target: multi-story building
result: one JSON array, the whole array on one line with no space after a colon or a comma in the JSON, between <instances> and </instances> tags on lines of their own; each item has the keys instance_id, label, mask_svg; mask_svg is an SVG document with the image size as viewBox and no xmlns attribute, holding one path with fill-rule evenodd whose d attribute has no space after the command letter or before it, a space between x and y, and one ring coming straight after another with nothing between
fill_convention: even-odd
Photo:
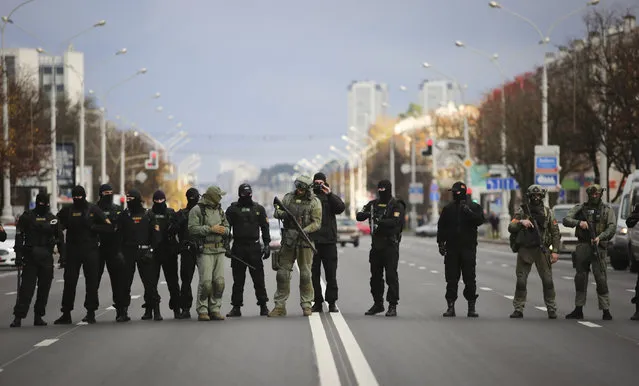
<instances>
[{"instance_id":1,"label":"multi-story building","mask_svg":"<svg viewBox=\"0 0 639 386\"><path fill-rule=\"evenodd\" d=\"M458 87L454 82L447 80L424 80L420 85L418 99L424 113L429 113L443 106L447 106L451 102L456 104L460 104L459 91Z\"/></svg>"},{"instance_id":2,"label":"multi-story building","mask_svg":"<svg viewBox=\"0 0 639 386\"><path fill-rule=\"evenodd\" d=\"M27 80L37 88L41 88L47 95L51 95L52 88L55 83L58 98L64 93L73 105L81 99L84 88L84 53L74 51L72 46L61 56L50 56L31 48L7 48L4 53L7 66L7 75L10 79Z\"/></svg>"},{"instance_id":3,"label":"multi-story building","mask_svg":"<svg viewBox=\"0 0 639 386\"><path fill-rule=\"evenodd\" d=\"M358 133L354 133L351 129L347 131L347 135L351 140L364 146L368 143L366 136L371 125L376 121L378 117L385 115L386 109L388 105L388 89L387 85L373 81L353 81L348 87L348 111L347 115L348 123L348 128L354 127Z\"/></svg>"}]
</instances>

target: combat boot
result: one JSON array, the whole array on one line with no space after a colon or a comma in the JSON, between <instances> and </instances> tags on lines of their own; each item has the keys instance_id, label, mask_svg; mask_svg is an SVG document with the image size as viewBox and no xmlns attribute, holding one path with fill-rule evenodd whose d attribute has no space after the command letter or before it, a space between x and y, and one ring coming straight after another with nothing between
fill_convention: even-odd
<instances>
[{"instance_id":1,"label":"combat boot","mask_svg":"<svg viewBox=\"0 0 639 386\"><path fill-rule=\"evenodd\" d=\"M209 316L210 320L216 320L218 321L225 320L225 317L218 312L217 311L215 312L209 313Z\"/></svg>"},{"instance_id":2,"label":"combat boot","mask_svg":"<svg viewBox=\"0 0 639 386\"><path fill-rule=\"evenodd\" d=\"M453 301L449 301L447 302L448 306L447 310L444 314L443 312L443 317L454 317L456 316L455 307L454 308L455 302Z\"/></svg>"},{"instance_id":3,"label":"combat boot","mask_svg":"<svg viewBox=\"0 0 639 386\"><path fill-rule=\"evenodd\" d=\"M286 316L287 314L286 308L284 307L275 307L268 315L268 317L277 317Z\"/></svg>"},{"instance_id":4,"label":"combat boot","mask_svg":"<svg viewBox=\"0 0 639 386\"><path fill-rule=\"evenodd\" d=\"M82 322L85 322L91 324L95 324L96 322L95 315L95 311L87 311L87 313L85 316L82 320Z\"/></svg>"},{"instance_id":5,"label":"combat boot","mask_svg":"<svg viewBox=\"0 0 639 386\"><path fill-rule=\"evenodd\" d=\"M303 311L303 316L307 317L312 315L312 311L311 307L306 307L302 309Z\"/></svg>"},{"instance_id":6,"label":"combat boot","mask_svg":"<svg viewBox=\"0 0 639 386\"><path fill-rule=\"evenodd\" d=\"M474 318L479 316L477 312L476 311L475 304L476 306L476 300L471 300L473 301L468 301L468 306L467 317L472 317Z\"/></svg>"},{"instance_id":7,"label":"combat boot","mask_svg":"<svg viewBox=\"0 0 639 386\"><path fill-rule=\"evenodd\" d=\"M174 319L182 319L182 315L179 308L177 308L173 310L174 315Z\"/></svg>"},{"instance_id":8,"label":"combat boot","mask_svg":"<svg viewBox=\"0 0 639 386\"><path fill-rule=\"evenodd\" d=\"M636 309L635 313L630 319L630 320L639 321L639 303L636 303L635 305Z\"/></svg>"},{"instance_id":9,"label":"combat boot","mask_svg":"<svg viewBox=\"0 0 639 386\"><path fill-rule=\"evenodd\" d=\"M555 310L548 310L548 318L551 319L557 319L557 314Z\"/></svg>"},{"instance_id":10,"label":"combat boot","mask_svg":"<svg viewBox=\"0 0 639 386\"><path fill-rule=\"evenodd\" d=\"M128 315L128 307L122 307L120 310L120 312L118 318L117 317L116 322L126 322L130 321L130 317Z\"/></svg>"},{"instance_id":11,"label":"combat boot","mask_svg":"<svg viewBox=\"0 0 639 386\"><path fill-rule=\"evenodd\" d=\"M584 318L582 306L576 306L575 308L570 314L566 315L566 319L579 319L579 320Z\"/></svg>"},{"instance_id":12,"label":"combat boot","mask_svg":"<svg viewBox=\"0 0 639 386\"><path fill-rule=\"evenodd\" d=\"M208 314L206 313L201 313L199 314L198 315L198 321L210 321L210 318Z\"/></svg>"},{"instance_id":13,"label":"combat boot","mask_svg":"<svg viewBox=\"0 0 639 386\"><path fill-rule=\"evenodd\" d=\"M602 319L605 320L612 320L613 318L609 310L608 309L604 309L606 310L603 310L603 314Z\"/></svg>"},{"instance_id":14,"label":"combat boot","mask_svg":"<svg viewBox=\"0 0 639 386\"><path fill-rule=\"evenodd\" d=\"M70 312L63 312L62 316L56 320L55 319L54 324L59 325L72 324L72 321Z\"/></svg>"},{"instance_id":15,"label":"combat boot","mask_svg":"<svg viewBox=\"0 0 639 386\"><path fill-rule=\"evenodd\" d=\"M369 310L365 312L365 315L374 315L381 312L385 311L384 305L382 303L378 303L376 302Z\"/></svg>"},{"instance_id":16,"label":"combat boot","mask_svg":"<svg viewBox=\"0 0 639 386\"><path fill-rule=\"evenodd\" d=\"M334 313L340 312L339 311L337 307L336 307L335 303L329 303L329 312Z\"/></svg>"},{"instance_id":17,"label":"combat boot","mask_svg":"<svg viewBox=\"0 0 639 386\"><path fill-rule=\"evenodd\" d=\"M143 320L149 320L153 318L153 312L152 308L149 307L151 306L145 306L145 311L142 317L140 318Z\"/></svg>"},{"instance_id":18,"label":"combat boot","mask_svg":"<svg viewBox=\"0 0 639 386\"><path fill-rule=\"evenodd\" d=\"M242 316L241 311L239 306L233 306L229 313L227 313L226 317L240 317Z\"/></svg>"},{"instance_id":19,"label":"combat boot","mask_svg":"<svg viewBox=\"0 0 639 386\"><path fill-rule=\"evenodd\" d=\"M514 318L515 319L519 318L523 318L523 312L518 310L515 310L510 316L510 318Z\"/></svg>"},{"instance_id":20,"label":"combat boot","mask_svg":"<svg viewBox=\"0 0 639 386\"><path fill-rule=\"evenodd\" d=\"M35 315L34 318L34 326L46 326L49 324L45 321L44 321L40 315Z\"/></svg>"},{"instance_id":21,"label":"combat boot","mask_svg":"<svg viewBox=\"0 0 639 386\"><path fill-rule=\"evenodd\" d=\"M15 317L13 321L10 325L11 328L21 327L21 318L17 317Z\"/></svg>"},{"instance_id":22,"label":"combat boot","mask_svg":"<svg viewBox=\"0 0 639 386\"><path fill-rule=\"evenodd\" d=\"M183 309L180 318L183 319L191 319L190 309Z\"/></svg>"},{"instance_id":23,"label":"combat boot","mask_svg":"<svg viewBox=\"0 0 639 386\"><path fill-rule=\"evenodd\" d=\"M117 308L116 306L116 315L115 320L117 321L121 314L121 308Z\"/></svg>"},{"instance_id":24,"label":"combat boot","mask_svg":"<svg viewBox=\"0 0 639 386\"><path fill-rule=\"evenodd\" d=\"M163 319L163 318L160 312L160 305L158 304L156 304L153 309L153 317L154 321L162 321Z\"/></svg>"},{"instance_id":25,"label":"combat boot","mask_svg":"<svg viewBox=\"0 0 639 386\"><path fill-rule=\"evenodd\" d=\"M320 313L323 312L323 304L320 302L315 302L311 310L313 311L311 312L316 312Z\"/></svg>"},{"instance_id":26,"label":"combat boot","mask_svg":"<svg viewBox=\"0 0 639 386\"><path fill-rule=\"evenodd\" d=\"M260 305L260 316L268 316L269 312L268 308L265 304L261 304L263 305Z\"/></svg>"},{"instance_id":27,"label":"combat boot","mask_svg":"<svg viewBox=\"0 0 639 386\"><path fill-rule=\"evenodd\" d=\"M397 305L395 304L389 304L388 310L385 315L387 317L393 317L397 316L397 312L396 309Z\"/></svg>"}]
</instances>

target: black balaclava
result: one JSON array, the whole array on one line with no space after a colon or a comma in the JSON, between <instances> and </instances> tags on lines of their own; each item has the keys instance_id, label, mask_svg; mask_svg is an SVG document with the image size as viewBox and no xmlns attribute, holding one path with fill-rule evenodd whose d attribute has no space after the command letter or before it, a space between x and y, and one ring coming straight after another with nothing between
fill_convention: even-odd
<instances>
[{"instance_id":1,"label":"black balaclava","mask_svg":"<svg viewBox=\"0 0 639 386\"><path fill-rule=\"evenodd\" d=\"M162 214L165 213L167 208L166 199L165 193L161 190L157 190L153 195L153 201L154 201L152 209L154 213ZM162 201L160 202L155 202L157 201Z\"/></svg>"},{"instance_id":2,"label":"black balaclava","mask_svg":"<svg viewBox=\"0 0 639 386\"><path fill-rule=\"evenodd\" d=\"M315 184L315 181L319 180L323 182L325 185L327 179L325 174L321 172L319 172L315 174L313 178L314 183L313 187L314 186L313 190L316 195L323 194L323 191L320 186Z\"/></svg>"},{"instance_id":3,"label":"black balaclava","mask_svg":"<svg viewBox=\"0 0 639 386\"><path fill-rule=\"evenodd\" d=\"M196 206L199 200L200 196L199 191L195 188L189 188L186 193L187 205L187 209L191 209Z\"/></svg>"},{"instance_id":4,"label":"black balaclava","mask_svg":"<svg viewBox=\"0 0 639 386\"><path fill-rule=\"evenodd\" d=\"M467 189L466 185L462 182L460 181L456 181L453 185L450 190L452 192L453 198L455 202L459 203L466 200L467 196Z\"/></svg>"},{"instance_id":5,"label":"black balaclava","mask_svg":"<svg viewBox=\"0 0 639 386\"><path fill-rule=\"evenodd\" d=\"M72 190L73 206L76 208L81 209L85 208L87 206L86 195L85 189L82 186L78 185L79 186L75 186ZM80 198L75 198L77 197L82 197Z\"/></svg>"},{"instance_id":6,"label":"black balaclava","mask_svg":"<svg viewBox=\"0 0 639 386\"><path fill-rule=\"evenodd\" d=\"M241 206L248 206L252 204L253 203L252 198L252 190L251 186L247 183L244 183L239 186L238 191L238 204Z\"/></svg>"},{"instance_id":7,"label":"black balaclava","mask_svg":"<svg viewBox=\"0 0 639 386\"><path fill-rule=\"evenodd\" d=\"M42 216L46 215L49 212L50 208L50 202L48 194L43 193L39 193L36 197L35 205L35 209L34 210L37 215Z\"/></svg>"},{"instance_id":8,"label":"black balaclava","mask_svg":"<svg viewBox=\"0 0 639 386\"><path fill-rule=\"evenodd\" d=\"M99 194L100 198L98 202L98 206L103 209L109 208L113 203L113 192L112 194L113 188L108 184L104 184L100 186L99 190ZM107 194L103 194L108 191L111 193Z\"/></svg>"},{"instance_id":9,"label":"black balaclava","mask_svg":"<svg viewBox=\"0 0 639 386\"><path fill-rule=\"evenodd\" d=\"M143 209L142 205L142 201L141 194L137 189L131 189L127 194L127 206L130 212L133 213L137 213Z\"/></svg>"},{"instance_id":10,"label":"black balaclava","mask_svg":"<svg viewBox=\"0 0 639 386\"><path fill-rule=\"evenodd\" d=\"M390 181L388 180L381 180L378 184L378 195L380 202L384 203L388 203L390 200L392 196L392 185Z\"/></svg>"}]
</instances>

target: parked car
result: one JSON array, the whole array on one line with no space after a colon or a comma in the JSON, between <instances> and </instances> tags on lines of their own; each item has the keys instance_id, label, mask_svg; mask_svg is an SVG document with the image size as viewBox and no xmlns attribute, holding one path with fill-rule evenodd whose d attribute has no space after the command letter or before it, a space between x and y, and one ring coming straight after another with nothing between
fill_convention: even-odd
<instances>
[{"instance_id":1,"label":"parked car","mask_svg":"<svg viewBox=\"0 0 639 386\"><path fill-rule=\"evenodd\" d=\"M278 251L281 246L281 229L280 225L279 220L275 219L269 219L269 230L271 242L269 244L271 251Z\"/></svg>"},{"instance_id":2,"label":"parked car","mask_svg":"<svg viewBox=\"0 0 639 386\"><path fill-rule=\"evenodd\" d=\"M357 222L357 227L362 235L370 235L371 229L370 231L370 226L368 222Z\"/></svg>"},{"instance_id":3,"label":"parked car","mask_svg":"<svg viewBox=\"0 0 639 386\"><path fill-rule=\"evenodd\" d=\"M436 237L438 228L437 223L429 223L418 227L415 229L415 233L417 236L428 237Z\"/></svg>"},{"instance_id":4,"label":"parked car","mask_svg":"<svg viewBox=\"0 0 639 386\"><path fill-rule=\"evenodd\" d=\"M635 226L634 228L628 229L625 223L627 218L632 210L634 204L639 203L639 198L636 196L639 195L639 169L627 178L621 197L621 204L617 214L617 230L608 250L610 259L611 266L616 270L626 270L629 266L632 272L636 272L638 264L632 264L633 261L639 261L639 226Z\"/></svg>"},{"instance_id":5,"label":"parked car","mask_svg":"<svg viewBox=\"0 0 639 386\"><path fill-rule=\"evenodd\" d=\"M336 218L337 224L337 233L338 243L344 246L348 243L352 243L354 247L359 247L359 240L361 232L358 227L358 223L356 221L344 216L339 216Z\"/></svg>"},{"instance_id":6,"label":"parked car","mask_svg":"<svg viewBox=\"0 0 639 386\"><path fill-rule=\"evenodd\" d=\"M15 242L16 230L15 226L6 225L4 228L7 234L7 238L4 242L0 242L0 266L15 266L15 261L16 255L14 250Z\"/></svg>"},{"instance_id":7,"label":"parked car","mask_svg":"<svg viewBox=\"0 0 639 386\"><path fill-rule=\"evenodd\" d=\"M577 204L556 204L552 209L556 221L557 221L561 236L561 239L558 253L571 253L575 251L578 240L575 234L575 229L564 226L562 222L564 218L567 214L569 210L573 208Z\"/></svg>"},{"instance_id":8,"label":"parked car","mask_svg":"<svg viewBox=\"0 0 639 386\"><path fill-rule=\"evenodd\" d=\"M628 229L629 248L628 251L629 258L628 260L631 272L636 273L639 269L639 225L635 225L634 227ZM630 203L626 217L627 218L634 207L639 204L639 171L635 172L636 178L632 181L632 185L629 190L629 195ZM625 187L624 192L625 194Z\"/></svg>"}]
</instances>

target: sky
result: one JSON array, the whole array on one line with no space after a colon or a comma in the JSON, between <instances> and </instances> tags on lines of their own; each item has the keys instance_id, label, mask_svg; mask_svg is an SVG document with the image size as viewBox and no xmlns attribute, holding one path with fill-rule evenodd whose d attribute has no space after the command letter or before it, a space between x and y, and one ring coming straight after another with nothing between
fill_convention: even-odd
<instances>
[{"instance_id":1,"label":"sky","mask_svg":"<svg viewBox=\"0 0 639 386\"><path fill-rule=\"evenodd\" d=\"M244 161L262 167L284 162L291 163L318 153L327 156L331 145L343 147L341 136L347 132L347 86L354 80L372 80L389 85L389 112L395 115L417 100L418 86L423 79L442 79L438 74L421 66L425 62L467 84L467 103L479 103L483 94L500 85L501 75L489 60L453 44L457 39L476 49L498 54L508 77L531 70L542 61L544 49L538 45L539 35L530 25L502 10L492 9L484 0L326 0L316 1L282 0L263 1L193 0L35 0L15 13L12 18L29 35L9 24L5 33L6 47L42 47L51 52L62 53L65 48L63 41L103 19L108 23L103 27L94 29L73 41L76 50L85 53L85 87L101 93L145 67L149 71L114 89L107 102L108 117L123 116L160 139L181 122L191 141L177 150L173 158L177 162L196 152L203 159L198 173L199 181L214 181L221 161ZM502 0L502 7L528 17L544 32L560 17L584 5L585 0ZM585 35L581 13L560 23L551 36L549 50ZM597 7L633 8L637 16L637 0L603 1ZM2 0L0 14L4 15L24 0ZM124 46L129 53L117 57L113 54ZM162 93L158 100L150 99L156 91Z\"/></svg>"}]
</instances>

